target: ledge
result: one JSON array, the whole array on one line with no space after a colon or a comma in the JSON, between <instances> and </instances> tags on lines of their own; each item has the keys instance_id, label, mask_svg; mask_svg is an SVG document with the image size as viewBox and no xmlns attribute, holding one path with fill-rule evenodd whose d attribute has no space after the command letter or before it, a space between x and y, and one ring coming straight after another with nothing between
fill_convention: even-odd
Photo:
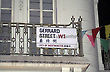
<instances>
[{"instance_id":1,"label":"ledge","mask_svg":"<svg viewBox=\"0 0 110 72\"><path fill-rule=\"evenodd\" d=\"M45 70L43 71L48 70L53 70L51 71L56 70L61 70L62 67L68 67L73 68L77 67L75 68L79 67L85 70L87 69L90 64L88 60L86 58L82 57L65 56L59 57L60 56L53 57L55 56L16 56L4 55L0 55L0 69L3 70Z\"/></svg>"},{"instance_id":2,"label":"ledge","mask_svg":"<svg viewBox=\"0 0 110 72\"><path fill-rule=\"evenodd\" d=\"M89 62L86 58L82 57L66 56L19 56L21 55L17 56L4 55L0 55L0 62L28 62L28 63L30 62L34 63L32 62L37 63L57 63L70 64L89 64Z\"/></svg>"}]
</instances>

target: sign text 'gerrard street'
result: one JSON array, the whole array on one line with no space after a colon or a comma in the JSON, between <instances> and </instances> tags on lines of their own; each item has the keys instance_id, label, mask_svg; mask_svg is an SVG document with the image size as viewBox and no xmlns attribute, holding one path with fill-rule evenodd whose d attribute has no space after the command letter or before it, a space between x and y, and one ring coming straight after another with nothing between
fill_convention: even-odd
<instances>
[{"instance_id":1,"label":"sign text 'gerrard street'","mask_svg":"<svg viewBox=\"0 0 110 72\"><path fill-rule=\"evenodd\" d=\"M74 28L60 28L46 27L37 27L36 31L36 35L37 39L36 38L37 44L36 42L37 47L48 48L78 48L77 34L77 30Z\"/></svg>"}]
</instances>

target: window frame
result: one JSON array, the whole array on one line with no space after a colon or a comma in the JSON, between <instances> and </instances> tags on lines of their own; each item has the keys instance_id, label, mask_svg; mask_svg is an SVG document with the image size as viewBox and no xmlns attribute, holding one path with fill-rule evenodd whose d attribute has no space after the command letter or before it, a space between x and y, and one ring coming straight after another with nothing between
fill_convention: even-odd
<instances>
[{"instance_id":1,"label":"window frame","mask_svg":"<svg viewBox=\"0 0 110 72\"><path fill-rule=\"evenodd\" d=\"M39 11L40 13L40 24L43 24L43 12L52 12L53 14L52 13L53 18L53 22L52 20L53 24L56 24L57 23L56 18L56 0L52 0L53 2L52 1L53 4L52 5L53 9L51 10L43 10L43 0L39 0L40 2L40 9L30 9L30 0L28 2L29 5L28 6L29 9L28 12L29 13L28 16L29 14L28 18L29 16L28 20L30 24L30 12L33 11Z\"/></svg>"}]
</instances>

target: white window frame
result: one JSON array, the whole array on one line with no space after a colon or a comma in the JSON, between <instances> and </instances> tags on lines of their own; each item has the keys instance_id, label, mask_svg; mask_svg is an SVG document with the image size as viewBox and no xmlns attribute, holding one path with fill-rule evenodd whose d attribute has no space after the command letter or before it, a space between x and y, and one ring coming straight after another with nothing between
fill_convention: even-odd
<instances>
[{"instance_id":1,"label":"white window frame","mask_svg":"<svg viewBox=\"0 0 110 72\"><path fill-rule=\"evenodd\" d=\"M29 8L28 13L29 17L28 15L28 20L30 23L30 11L40 11L40 24L43 24L43 12L52 12L53 14L53 24L56 24L56 0L53 0L53 5L52 3L53 7L53 10L43 10L43 0L40 0L40 9L30 9L30 0L28 0L28 10Z\"/></svg>"}]
</instances>

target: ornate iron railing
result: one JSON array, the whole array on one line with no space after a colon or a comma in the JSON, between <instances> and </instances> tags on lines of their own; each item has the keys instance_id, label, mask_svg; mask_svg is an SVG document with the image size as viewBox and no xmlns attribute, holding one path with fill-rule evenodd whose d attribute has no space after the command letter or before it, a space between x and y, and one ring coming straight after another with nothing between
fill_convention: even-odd
<instances>
[{"instance_id":1,"label":"ornate iron railing","mask_svg":"<svg viewBox=\"0 0 110 72\"><path fill-rule=\"evenodd\" d=\"M0 55L25 55L30 56L34 55L37 56L44 55L51 56L49 55L56 56L60 56L58 55L63 56L67 55L72 56L76 56L81 55L82 51L83 50L79 48L73 49L74 48L69 49L65 48L40 48L36 47L36 27L44 26L55 27L62 27L66 28L67 26L71 26L71 24L73 28L77 28L78 31L80 31L80 28L78 28L79 24L78 22L76 23L71 22L71 23L67 25L57 24L36 24L20 23L0 23ZM79 32L78 34L78 40L79 38ZM79 39L78 41L80 41Z\"/></svg>"}]
</instances>

